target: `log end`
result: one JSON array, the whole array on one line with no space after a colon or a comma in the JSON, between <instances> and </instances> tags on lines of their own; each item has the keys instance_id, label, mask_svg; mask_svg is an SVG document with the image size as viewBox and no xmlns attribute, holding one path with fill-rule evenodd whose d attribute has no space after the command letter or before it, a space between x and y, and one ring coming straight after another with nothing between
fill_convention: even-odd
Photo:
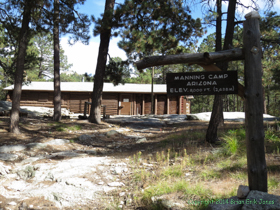
<instances>
[{"instance_id":1,"label":"log end","mask_svg":"<svg viewBox=\"0 0 280 210\"><path fill-rule=\"evenodd\" d=\"M248 19L255 18L260 19L261 17L257 11L253 11L245 15L245 18Z\"/></svg>"}]
</instances>

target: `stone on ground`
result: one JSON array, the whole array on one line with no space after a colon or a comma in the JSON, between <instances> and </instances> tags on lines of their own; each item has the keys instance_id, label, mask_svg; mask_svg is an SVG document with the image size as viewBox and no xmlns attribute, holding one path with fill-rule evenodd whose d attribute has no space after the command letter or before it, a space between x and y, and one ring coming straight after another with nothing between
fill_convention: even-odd
<instances>
[{"instance_id":1,"label":"stone on ground","mask_svg":"<svg viewBox=\"0 0 280 210\"><path fill-rule=\"evenodd\" d=\"M280 208L280 196L278 196L266 193L267 192L263 192L252 190L247 197L246 200L248 204L244 204L244 205L242 208L242 210L264 210L262 209L269 210L279 210ZM248 203L249 202L251 203Z\"/></svg>"},{"instance_id":2,"label":"stone on ground","mask_svg":"<svg viewBox=\"0 0 280 210\"><path fill-rule=\"evenodd\" d=\"M237 197L241 199L246 198L250 191L249 187L248 186L240 185L237 192Z\"/></svg>"}]
</instances>

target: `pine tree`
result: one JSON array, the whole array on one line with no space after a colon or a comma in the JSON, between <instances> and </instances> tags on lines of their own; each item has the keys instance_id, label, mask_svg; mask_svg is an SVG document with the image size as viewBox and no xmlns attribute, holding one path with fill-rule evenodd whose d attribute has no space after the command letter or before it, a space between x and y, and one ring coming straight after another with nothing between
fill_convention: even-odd
<instances>
[{"instance_id":1,"label":"pine tree","mask_svg":"<svg viewBox=\"0 0 280 210\"><path fill-rule=\"evenodd\" d=\"M12 112L11 110L10 124L9 128L12 133L18 134L20 133L19 126L19 110L20 106L21 90L23 79L24 61L28 42L30 38L30 31L29 24L31 20L31 16L32 10L32 8L33 10L35 5L31 3L31 2L27 0L23 2L24 6L23 7L23 12L22 25L20 31L19 40L18 55L16 65L15 78L13 95Z\"/></svg>"},{"instance_id":2,"label":"pine tree","mask_svg":"<svg viewBox=\"0 0 280 210\"><path fill-rule=\"evenodd\" d=\"M53 99L54 105L54 112L53 121L61 121L61 101L60 78L60 73L59 42L59 38L60 34L71 34L70 38L70 42L72 41L76 42L76 41L80 40L85 43L88 43L89 37L88 33L89 27L89 20L87 16L78 12L74 7L78 4L83 4L85 0L75 1L77 0L70 0L66 1L54 0L53 7L49 2L45 5L46 7L43 20L45 25L48 25L50 31L52 29L53 33L54 55L54 95Z\"/></svg>"},{"instance_id":3,"label":"pine tree","mask_svg":"<svg viewBox=\"0 0 280 210\"><path fill-rule=\"evenodd\" d=\"M134 0L126 0L123 5L119 6L116 11L117 16L119 14L120 21L119 24L124 27L117 33L121 35L122 39L118 44L127 54L130 59L134 60L155 54L166 55L172 49L178 49L177 53L181 53L180 48L178 48L179 44L185 46L193 46L196 42L196 38L201 36L203 32L201 25L200 19L192 19L190 10L184 6L182 0L162 0L156 1Z\"/></svg>"},{"instance_id":4,"label":"pine tree","mask_svg":"<svg viewBox=\"0 0 280 210\"><path fill-rule=\"evenodd\" d=\"M94 86L93 90L92 99L91 112L90 110L89 122L100 124L101 122L101 104L102 96L103 84L105 72L108 51L111 34L113 15L115 0L106 0L104 13L103 16L102 20L99 20L99 25L97 28L99 29L100 37L100 43L98 56L96 69L95 74Z\"/></svg>"}]
</instances>

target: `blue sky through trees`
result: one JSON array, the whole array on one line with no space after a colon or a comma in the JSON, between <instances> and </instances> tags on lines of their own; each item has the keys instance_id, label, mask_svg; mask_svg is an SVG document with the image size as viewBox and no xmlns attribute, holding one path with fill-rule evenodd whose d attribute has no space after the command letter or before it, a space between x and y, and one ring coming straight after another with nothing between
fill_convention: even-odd
<instances>
[{"instance_id":1,"label":"blue sky through trees","mask_svg":"<svg viewBox=\"0 0 280 210\"><path fill-rule=\"evenodd\" d=\"M68 46L67 37L61 37L61 44L65 52L68 57L68 62L73 64L71 71L75 71L80 74L84 74L86 72L90 74L94 74L95 72L96 65L99 46L99 36L93 38L93 29L94 25L92 23L90 33L91 37L89 45L85 45L80 42L78 42L72 46ZM104 12L105 0L87 0L84 5L80 5L77 9L79 12L84 13L88 15L94 15L95 18L98 18ZM112 38L110 42L109 51L111 57L121 57L122 59L126 59L126 55L124 51L118 48L117 43L121 38ZM203 14L206 10L206 7L202 7L201 3L193 1L190 6L192 13L191 15L195 18L203 18ZM257 0L259 8L259 12L263 17L263 13L267 10L266 1L262 0ZM251 9L246 9L239 7L237 9L239 14L238 18L243 21L244 15L253 10ZM280 0L275 0L274 6L269 10L276 11L280 16ZM215 28L213 27L208 27L204 38L208 35L214 32ZM251 0L242 0L242 3L247 6L251 6L250 5ZM224 12L227 5L223 5ZM119 3L123 1L116 0L116 3ZM225 23L223 26L223 31L225 28ZM203 37L199 40L202 41Z\"/></svg>"}]
</instances>

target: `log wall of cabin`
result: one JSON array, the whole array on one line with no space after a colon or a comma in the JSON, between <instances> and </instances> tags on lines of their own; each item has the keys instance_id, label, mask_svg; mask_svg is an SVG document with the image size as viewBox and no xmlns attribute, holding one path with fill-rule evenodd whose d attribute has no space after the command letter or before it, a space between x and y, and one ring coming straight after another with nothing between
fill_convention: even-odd
<instances>
[{"instance_id":1,"label":"log wall of cabin","mask_svg":"<svg viewBox=\"0 0 280 210\"><path fill-rule=\"evenodd\" d=\"M106 115L118 115L118 94L114 93L103 93L102 96L102 100L101 104L106 106Z\"/></svg>"},{"instance_id":2,"label":"log wall of cabin","mask_svg":"<svg viewBox=\"0 0 280 210\"><path fill-rule=\"evenodd\" d=\"M154 103L155 107L155 113L159 115L168 114L184 114L188 113L188 109L185 108L188 102L184 97L170 96L165 95L167 94L155 94L156 103ZM62 92L62 108L66 108L75 113L84 113L84 106L85 102L91 102L91 92ZM36 106L53 108L53 92L49 91L27 91L23 90L20 105L23 106ZM150 114L151 110L151 94L131 93L131 115L137 115ZM106 105L106 115L118 115L120 112L119 104L120 98L121 93L103 93L102 98L102 105ZM11 101L12 97L12 91L9 91L7 95L7 101ZM87 110L87 114L91 113L90 112L90 105Z\"/></svg>"}]
</instances>

